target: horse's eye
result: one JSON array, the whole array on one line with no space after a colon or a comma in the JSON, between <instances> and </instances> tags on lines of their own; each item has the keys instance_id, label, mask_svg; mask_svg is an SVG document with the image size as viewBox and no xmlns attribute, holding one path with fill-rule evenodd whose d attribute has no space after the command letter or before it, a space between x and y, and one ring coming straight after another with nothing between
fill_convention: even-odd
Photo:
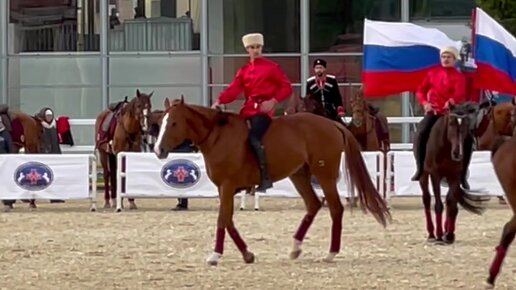
<instances>
[{"instance_id":1,"label":"horse's eye","mask_svg":"<svg viewBox=\"0 0 516 290\"><path fill-rule=\"evenodd\" d=\"M176 126L176 122L172 122L171 125L172 126Z\"/></svg>"}]
</instances>

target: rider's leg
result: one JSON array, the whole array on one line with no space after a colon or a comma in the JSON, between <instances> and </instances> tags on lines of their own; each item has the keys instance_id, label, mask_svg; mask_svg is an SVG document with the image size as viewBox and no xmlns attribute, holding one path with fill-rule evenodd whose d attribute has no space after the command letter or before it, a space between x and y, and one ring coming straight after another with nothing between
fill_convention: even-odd
<instances>
[{"instance_id":1,"label":"rider's leg","mask_svg":"<svg viewBox=\"0 0 516 290\"><path fill-rule=\"evenodd\" d=\"M261 175L260 184L256 189L256 191L261 192L265 192L267 188L271 188L273 183L270 179L268 172L268 166L265 153L264 147L261 141L267 130L270 124L271 120L268 115L258 115L250 118L250 129L249 136L250 142L257 156Z\"/></svg>"},{"instance_id":2,"label":"rider's leg","mask_svg":"<svg viewBox=\"0 0 516 290\"><path fill-rule=\"evenodd\" d=\"M420 127L419 137L417 141L417 147L418 153L416 157L417 169L416 173L414 175L411 179L413 181L418 181L423 173L424 168L424 164L426 153L426 145L432 128L439 117L433 114L426 114L421 122Z\"/></svg>"},{"instance_id":3,"label":"rider's leg","mask_svg":"<svg viewBox=\"0 0 516 290\"><path fill-rule=\"evenodd\" d=\"M464 161L464 167L461 178L461 184L464 189L469 190L470 188L469 184L467 181L467 174L472 155L473 151L473 145L474 141L472 136L471 135L467 135L464 141L464 157L463 163Z\"/></svg>"}]
</instances>

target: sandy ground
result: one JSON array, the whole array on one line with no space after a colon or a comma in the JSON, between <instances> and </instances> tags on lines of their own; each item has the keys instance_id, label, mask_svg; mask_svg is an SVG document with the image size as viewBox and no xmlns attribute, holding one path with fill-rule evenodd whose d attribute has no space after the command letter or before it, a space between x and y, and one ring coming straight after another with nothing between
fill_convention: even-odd
<instances>
[{"instance_id":1,"label":"sandy ground","mask_svg":"<svg viewBox=\"0 0 516 290\"><path fill-rule=\"evenodd\" d=\"M309 232L304 245L304 254L295 262L288 258L292 236L305 212L301 199L261 199L262 211L236 211L235 220L241 234L257 257L257 263L250 265L244 264L231 239L226 238L226 252L218 267L205 266L205 258L212 251L218 200L210 199L190 201L191 210L186 212L170 212L176 200L137 200L138 210L119 213L102 209L95 213L88 212L89 205L85 202L68 202L64 204L52 204L40 200L37 212L30 212L25 204L16 203L14 212L0 214L0 289L428 289L484 289L483 284L504 224L512 214L507 206L497 205L494 198L487 212L479 217L461 211L457 228L457 243L452 246L440 246L425 244L426 231L419 198L393 200L393 222L385 231L371 216L354 209L352 214L347 207L344 218L343 251L331 265L320 261L328 251L330 226L327 208L320 213ZM497 289L516 289L516 253L510 251L498 280ZM247 207L253 208L250 199Z\"/></svg>"}]
</instances>

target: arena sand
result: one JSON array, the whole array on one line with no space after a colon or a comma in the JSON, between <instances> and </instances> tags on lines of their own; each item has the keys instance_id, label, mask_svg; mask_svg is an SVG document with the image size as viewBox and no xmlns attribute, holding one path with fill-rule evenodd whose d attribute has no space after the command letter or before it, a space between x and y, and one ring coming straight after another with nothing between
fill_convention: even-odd
<instances>
[{"instance_id":1,"label":"arena sand","mask_svg":"<svg viewBox=\"0 0 516 290\"><path fill-rule=\"evenodd\" d=\"M484 289L483 284L504 224L512 214L507 206L497 205L495 198L491 201L488 211L480 217L460 211L457 229L457 243L452 246L427 245L424 219L419 198L393 200L393 222L385 231L372 217L355 208L352 214L347 207L344 218L343 249L335 263L328 264L321 261L328 249L330 226L329 212L326 208L321 211L309 232L300 259L292 262L288 257L292 242L292 236L304 214L303 202L299 199L261 199L262 211L235 211L235 223L257 258L256 264L245 265L231 240L226 236L225 254L218 267L207 267L204 260L213 248L218 200L210 199L190 201L191 210L186 212L170 212L176 200L137 200L138 210L119 213L101 209L95 213L90 213L86 202L68 202L64 204L51 204L41 201L37 212L30 212L25 204L16 203L14 212L0 214L0 289L317 289ZM498 281L497 289L516 289L516 251L510 251Z\"/></svg>"}]
</instances>

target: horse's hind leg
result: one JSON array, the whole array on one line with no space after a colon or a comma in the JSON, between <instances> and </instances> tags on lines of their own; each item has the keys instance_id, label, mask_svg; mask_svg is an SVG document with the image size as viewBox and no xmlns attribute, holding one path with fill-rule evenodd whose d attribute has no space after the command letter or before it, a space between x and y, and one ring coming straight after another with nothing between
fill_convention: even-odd
<instances>
[{"instance_id":1,"label":"horse's hind leg","mask_svg":"<svg viewBox=\"0 0 516 290\"><path fill-rule=\"evenodd\" d=\"M327 262L331 262L340 251L341 243L342 227L342 223L344 208L341 202L339 194L337 188L337 177L332 178L327 176L318 176L318 180L325 195L330 213L332 221L331 240L329 252L328 256L323 260Z\"/></svg>"},{"instance_id":2,"label":"horse's hind leg","mask_svg":"<svg viewBox=\"0 0 516 290\"><path fill-rule=\"evenodd\" d=\"M500 242L496 250L496 254L494 259L491 265L488 278L487 283L490 287L494 287L495 281L507 252L510 245L513 241L515 237L516 231L516 215L513 215L510 221L505 224Z\"/></svg>"},{"instance_id":3,"label":"horse's hind leg","mask_svg":"<svg viewBox=\"0 0 516 290\"><path fill-rule=\"evenodd\" d=\"M442 215L444 207L443 204L441 197L441 187L440 189L441 178L438 177L433 174L430 175L431 179L432 185L435 201L434 210L435 210L436 220L436 241L441 242L442 242L443 230Z\"/></svg>"},{"instance_id":4,"label":"horse's hind leg","mask_svg":"<svg viewBox=\"0 0 516 290\"><path fill-rule=\"evenodd\" d=\"M303 199L307 211L293 238L294 238L293 244L293 248L290 254L290 259L297 259L300 255L302 251L301 246L308 230L322 205L311 184L311 174L307 166L305 166L289 177L296 189Z\"/></svg>"},{"instance_id":5,"label":"horse's hind leg","mask_svg":"<svg viewBox=\"0 0 516 290\"><path fill-rule=\"evenodd\" d=\"M434 225L433 223L431 211L431 196L429 190L428 175L427 173L423 173L421 177L419 182L421 190L422 190L422 200L424 207L426 222L426 226L428 234L428 236L427 240L430 241L435 241Z\"/></svg>"},{"instance_id":6,"label":"horse's hind leg","mask_svg":"<svg viewBox=\"0 0 516 290\"><path fill-rule=\"evenodd\" d=\"M100 159L103 170L104 190L104 200L105 200L104 204L104 208L109 208L111 207L110 200L110 177L109 170L108 157L106 153L104 152L100 152L99 150Z\"/></svg>"}]
</instances>

